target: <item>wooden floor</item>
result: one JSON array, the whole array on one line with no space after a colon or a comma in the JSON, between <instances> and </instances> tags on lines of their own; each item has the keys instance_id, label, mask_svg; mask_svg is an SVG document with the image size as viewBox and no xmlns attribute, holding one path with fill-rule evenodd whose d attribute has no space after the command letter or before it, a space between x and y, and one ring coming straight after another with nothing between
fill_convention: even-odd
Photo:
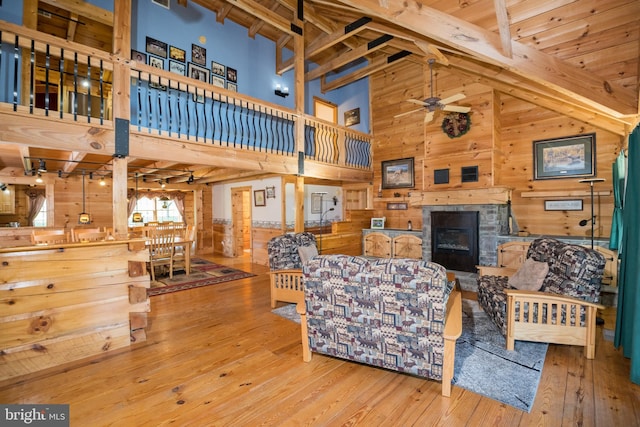
<instances>
[{"instance_id":1,"label":"wooden floor","mask_svg":"<svg viewBox=\"0 0 640 427\"><path fill-rule=\"evenodd\" d=\"M484 425L503 426L640 426L640 387L629 381L629 362L602 335L602 326L598 330L596 360L585 360L581 348L551 345L548 351L537 396L530 414L454 386L451 398L442 398L439 383L318 355L309 363L302 362L299 325L270 313L266 267L249 264L246 258L233 259L206 257L212 260L258 273L257 277L153 297L147 341L128 351L89 363L78 364L62 372L13 384L0 388L0 403L69 403L72 426L156 426L160 425L195 426L229 425L238 426L303 426L380 426Z\"/></svg>"}]
</instances>

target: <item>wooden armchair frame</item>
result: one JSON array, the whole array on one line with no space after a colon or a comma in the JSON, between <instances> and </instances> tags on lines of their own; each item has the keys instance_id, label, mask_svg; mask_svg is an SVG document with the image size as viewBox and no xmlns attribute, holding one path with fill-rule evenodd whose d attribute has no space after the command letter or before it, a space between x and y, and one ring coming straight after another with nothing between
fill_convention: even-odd
<instances>
[{"instance_id":1,"label":"wooden armchair frame","mask_svg":"<svg viewBox=\"0 0 640 427\"><path fill-rule=\"evenodd\" d=\"M271 307L275 309L277 301L295 303L299 303L301 299L304 303L303 273L301 269L290 269L286 270L269 271L270 280L271 298Z\"/></svg>"},{"instance_id":2,"label":"wooden armchair frame","mask_svg":"<svg viewBox=\"0 0 640 427\"><path fill-rule=\"evenodd\" d=\"M514 350L515 340L530 341L584 346L586 359L593 359L595 355L595 338L597 309L604 309L603 305L588 302L578 298L537 291L525 291L513 289L504 289L507 296L507 305L505 319L507 327L506 338L506 350ZM479 276L491 275L511 277L517 270L510 268L478 266ZM581 313L584 309L584 325L581 325ZM562 322L561 312L566 313ZM516 317L516 307L520 308ZM554 324L552 316L556 319ZM575 312L575 316L570 315Z\"/></svg>"}]
</instances>

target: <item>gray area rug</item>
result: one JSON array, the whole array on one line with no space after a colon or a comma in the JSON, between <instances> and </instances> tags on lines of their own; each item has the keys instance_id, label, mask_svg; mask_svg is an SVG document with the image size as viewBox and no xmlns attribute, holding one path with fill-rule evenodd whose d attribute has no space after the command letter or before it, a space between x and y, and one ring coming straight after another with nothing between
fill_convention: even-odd
<instances>
[{"instance_id":1,"label":"gray area rug","mask_svg":"<svg viewBox=\"0 0 640 427\"><path fill-rule=\"evenodd\" d=\"M456 345L454 376L452 384L512 406L523 411L530 412L536 395L547 350L549 344L520 341L515 341L515 349L511 351L506 350L506 340L476 301L463 299L463 332Z\"/></svg>"},{"instance_id":2,"label":"gray area rug","mask_svg":"<svg viewBox=\"0 0 640 427\"><path fill-rule=\"evenodd\" d=\"M512 406L523 411L530 412L536 395L547 350L549 344L517 341L513 352L505 349L506 340L476 301L463 299L463 332L456 345L454 376L452 384ZM271 310L273 313L300 324L300 320L295 308L295 303Z\"/></svg>"}]
</instances>

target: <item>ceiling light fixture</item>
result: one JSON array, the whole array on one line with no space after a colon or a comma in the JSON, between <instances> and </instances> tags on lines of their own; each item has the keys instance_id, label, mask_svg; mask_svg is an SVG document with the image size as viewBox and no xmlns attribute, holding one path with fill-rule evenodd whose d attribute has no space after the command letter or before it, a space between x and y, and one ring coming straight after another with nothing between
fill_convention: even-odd
<instances>
[{"instance_id":1,"label":"ceiling light fixture","mask_svg":"<svg viewBox=\"0 0 640 427\"><path fill-rule=\"evenodd\" d=\"M80 224L90 224L91 222L90 214L86 213L85 206L85 173L83 169L82 174L82 202L83 206L82 211L79 215L78 222Z\"/></svg>"},{"instance_id":2,"label":"ceiling light fixture","mask_svg":"<svg viewBox=\"0 0 640 427\"><path fill-rule=\"evenodd\" d=\"M135 176L135 211L132 215L132 222L136 223L140 223L143 222L143 218L142 214L138 211L137 206L138 208L137 202L138 204L138 173L136 173Z\"/></svg>"}]
</instances>

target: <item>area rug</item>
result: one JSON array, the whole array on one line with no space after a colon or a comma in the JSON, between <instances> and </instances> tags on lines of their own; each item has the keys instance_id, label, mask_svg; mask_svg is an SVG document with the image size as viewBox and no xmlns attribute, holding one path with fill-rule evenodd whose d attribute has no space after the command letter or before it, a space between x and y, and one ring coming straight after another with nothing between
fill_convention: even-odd
<instances>
[{"instance_id":1,"label":"area rug","mask_svg":"<svg viewBox=\"0 0 640 427\"><path fill-rule=\"evenodd\" d=\"M151 287L147 292L147 296L152 296L174 292L226 282L255 276L255 274L245 272L241 270L214 263L203 259L195 258L191 260L191 273L188 277L183 271L175 271L172 279L167 276L156 276L156 282L152 282Z\"/></svg>"},{"instance_id":2,"label":"area rug","mask_svg":"<svg viewBox=\"0 0 640 427\"><path fill-rule=\"evenodd\" d=\"M523 411L530 412L536 395L547 350L549 344L517 341L513 352L505 349L506 340L476 301L463 299L463 312L462 316L463 330L461 337L457 340L453 384L460 387L514 407ZM271 310L273 313L293 321L300 323L300 319L296 312L294 303Z\"/></svg>"}]
</instances>

